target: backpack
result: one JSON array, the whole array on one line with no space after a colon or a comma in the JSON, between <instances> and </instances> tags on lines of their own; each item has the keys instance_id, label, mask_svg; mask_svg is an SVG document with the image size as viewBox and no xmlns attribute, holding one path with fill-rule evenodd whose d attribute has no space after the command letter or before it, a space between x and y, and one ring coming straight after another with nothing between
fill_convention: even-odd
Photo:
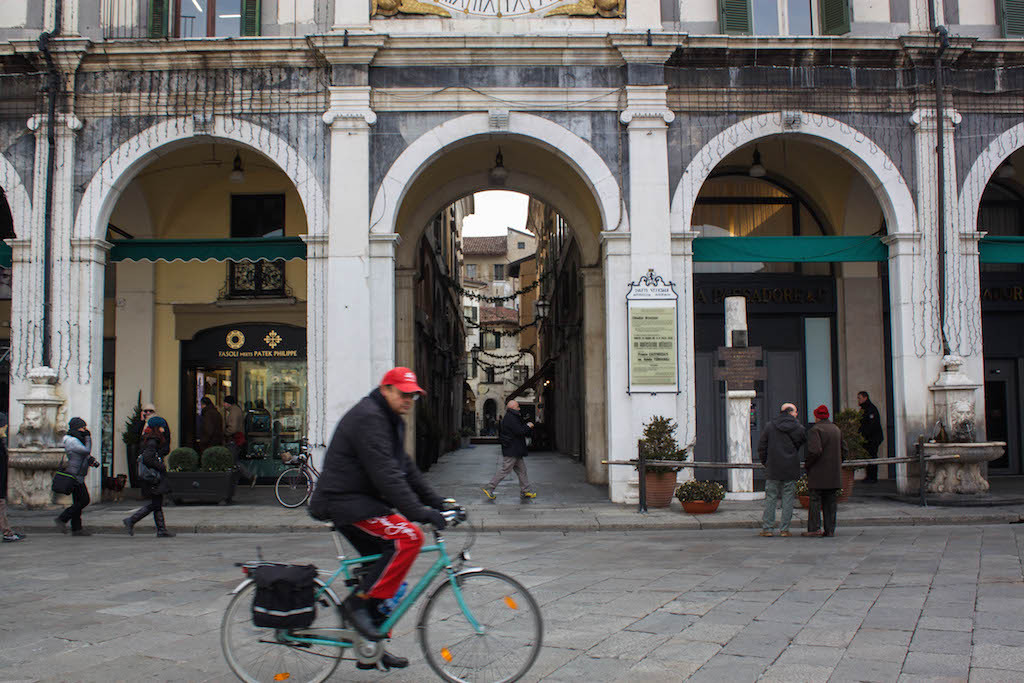
<instances>
[{"instance_id":1,"label":"backpack","mask_svg":"<svg viewBox=\"0 0 1024 683\"><path fill-rule=\"evenodd\" d=\"M145 464L143 454L139 454L137 461L138 477L146 482L155 483L160 480L161 474L158 470L150 467Z\"/></svg>"},{"instance_id":2,"label":"backpack","mask_svg":"<svg viewBox=\"0 0 1024 683\"><path fill-rule=\"evenodd\" d=\"M292 565L268 564L256 567L251 573L256 587L252 610L254 625L258 627L285 629L308 628L316 618L315 599L315 579L318 571L314 565Z\"/></svg>"}]
</instances>

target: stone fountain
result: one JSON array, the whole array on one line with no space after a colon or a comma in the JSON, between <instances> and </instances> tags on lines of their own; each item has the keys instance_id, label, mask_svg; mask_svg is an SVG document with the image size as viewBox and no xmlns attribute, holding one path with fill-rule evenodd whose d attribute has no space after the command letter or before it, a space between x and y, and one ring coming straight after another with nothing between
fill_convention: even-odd
<instances>
[{"instance_id":1,"label":"stone fountain","mask_svg":"<svg viewBox=\"0 0 1024 683\"><path fill-rule=\"evenodd\" d=\"M29 371L28 378L31 383L27 397L18 399L23 406L23 421L11 438L12 446L9 450L9 482L8 501L13 505L19 505L31 508L43 508L51 506L53 499L51 488L52 477L64 458L64 448L59 444L64 430L55 427L66 422L62 417L65 400L58 394L56 370L46 367L38 367Z\"/></svg>"},{"instance_id":2,"label":"stone fountain","mask_svg":"<svg viewBox=\"0 0 1024 683\"><path fill-rule=\"evenodd\" d=\"M926 484L928 493L945 494L981 494L989 492L989 485L982 465L1003 456L1006 442L977 442L975 428L975 394L981 385L973 381L961 369L965 359L955 355L943 356L944 369L935 384L928 388L932 391L937 423L946 433L945 439L941 438L923 444L926 457L937 456L958 455L960 459L927 464Z\"/></svg>"}]
</instances>

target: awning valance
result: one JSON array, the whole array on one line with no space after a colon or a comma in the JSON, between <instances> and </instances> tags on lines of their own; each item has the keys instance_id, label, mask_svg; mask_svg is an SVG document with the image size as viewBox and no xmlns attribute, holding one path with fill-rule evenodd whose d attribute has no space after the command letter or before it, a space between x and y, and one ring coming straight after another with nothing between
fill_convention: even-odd
<instances>
[{"instance_id":1,"label":"awning valance","mask_svg":"<svg viewBox=\"0 0 1024 683\"><path fill-rule=\"evenodd\" d=\"M984 236L979 243L980 262L996 264L1019 264L1024 263L1024 236Z\"/></svg>"},{"instance_id":2,"label":"awning valance","mask_svg":"<svg viewBox=\"0 0 1024 683\"><path fill-rule=\"evenodd\" d=\"M12 262L12 248L4 241L0 239L0 267L11 268Z\"/></svg>"},{"instance_id":3,"label":"awning valance","mask_svg":"<svg viewBox=\"0 0 1024 683\"><path fill-rule=\"evenodd\" d=\"M887 260L888 251L878 235L864 236L791 236L769 237L708 237L696 238L693 242L694 262L874 262Z\"/></svg>"},{"instance_id":4,"label":"awning valance","mask_svg":"<svg viewBox=\"0 0 1024 683\"><path fill-rule=\"evenodd\" d=\"M140 239L114 240L110 255L111 261L166 261L235 261L278 260L305 259L307 247L300 237L263 237L256 238L182 239Z\"/></svg>"}]
</instances>

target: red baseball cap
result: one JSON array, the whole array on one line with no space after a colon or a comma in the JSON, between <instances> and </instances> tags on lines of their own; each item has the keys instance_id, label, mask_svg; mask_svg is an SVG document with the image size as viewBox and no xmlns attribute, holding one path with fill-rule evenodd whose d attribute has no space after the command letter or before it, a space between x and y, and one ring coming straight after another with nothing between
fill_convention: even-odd
<instances>
[{"instance_id":1,"label":"red baseball cap","mask_svg":"<svg viewBox=\"0 0 1024 683\"><path fill-rule=\"evenodd\" d=\"M426 393L417 383L417 379L415 373L408 368L404 367L395 367L387 372L382 379L380 385L390 385L394 386L400 391L407 393L417 393L425 395Z\"/></svg>"}]
</instances>

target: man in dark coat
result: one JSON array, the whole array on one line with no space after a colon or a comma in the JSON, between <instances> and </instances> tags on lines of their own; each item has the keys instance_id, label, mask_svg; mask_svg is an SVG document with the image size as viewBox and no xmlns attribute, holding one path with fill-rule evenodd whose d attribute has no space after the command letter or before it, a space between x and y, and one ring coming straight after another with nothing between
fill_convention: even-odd
<instances>
[{"instance_id":1,"label":"man in dark coat","mask_svg":"<svg viewBox=\"0 0 1024 683\"><path fill-rule=\"evenodd\" d=\"M841 488L841 463L848 453L848 448L842 436L841 429L829 420L830 414L827 406L821 405L813 411L816 422L807 432L807 452L805 463L811 500L808 518L808 529L802 536L833 536L835 531L838 493ZM824 530L822 530L822 517L824 517Z\"/></svg>"},{"instance_id":2,"label":"man in dark coat","mask_svg":"<svg viewBox=\"0 0 1024 683\"><path fill-rule=\"evenodd\" d=\"M528 452L526 438L533 426L533 422L526 422L521 415L518 402L512 399L507 405L507 409L499 427L499 436L502 452L502 458L495 476L482 490L489 499L494 500L497 496L495 489L500 482L513 471L517 474L520 486L521 499L535 499L537 495L530 485L524 458Z\"/></svg>"},{"instance_id":3,"label":"man in dark coat","mask_svg":"<svg viewBox=\"0 0 1024 683\"><path fill-rule=\"evenodd\" d=\"M799 450L806 440L805 428L796 420L797 410L793 403L785 403L781 406L780 413L767 424L761 434L758 446L759 461L766 466L765 497L761 536L772 536L778 499L781 494L782 506L780 536L787 537L791 536L789 529L792 517L797 479L801 477Z\"/></svg>"},{"instance_id":4,"label":"man in dark coat","mask_svg":"<svg viewBox=\"0 0 1024 683\"><path fill-rule=\"evenodd\" d=\"M352 593L342 603L341 610L346 620L368 639L381 640L387 636L377 630L382 620L378 609L381 603L395 596L423 544L423 532L409 520L429 523L441 530L447 525L441 511L446 503L428 484L404 449L405 423L402 416L410 413L414 401L425 392L417 383L415 374L407 368L398 367L387 372L376 389L354 406L338 423L325 456L323 470L311 498L309 512L316 519L331 521L362 555L380 554L381 558L367 568ZM386 653L381 661L387 669L407 666L408 660Z\"/></svg>"},{"instance_id":5,"label":"man in dark coat","mask_svg":"<svg viewBox=\"0 0 1024 683\"><path fill-rule=\"evenodd\" d=\"M208 396L204 396L201 402L202 407L200 416L199 439L199 449L200 456L208 447L224 445L224 429L223 418L213 402Z\"/></svg>"},{"instance_id":6,"label":"man in dark coat","mask_svg":"<svg viewBox=\"0 0 1024 683\"><path fill-rule=\"evenodd\" d=\"M861 418L859 431L866 441L866 448L869 458L873 459L877 457L877 452L884 438L880 415L878 409L871 401L866 391L860 391L856 396L861 409ZM875 483L878 479L878 465L867 465L866 470L865 483Z\"/></svg>"}]
</instances>

